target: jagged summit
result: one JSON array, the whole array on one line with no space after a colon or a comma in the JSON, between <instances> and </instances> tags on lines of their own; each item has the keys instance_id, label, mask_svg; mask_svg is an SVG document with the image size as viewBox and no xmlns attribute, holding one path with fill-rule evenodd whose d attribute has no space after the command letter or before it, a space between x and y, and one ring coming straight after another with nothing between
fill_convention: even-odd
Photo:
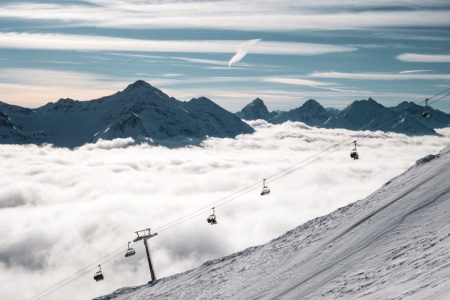
<instances>
[{"instance_id":1,"label":"jagged summit","mask_svg":"<svg viewBox=\"0 0 450 300\"><path fill-rule=\"evenodd\" d=\"M421 123L425 126L433 128L444 128L450 126L450 115L443 112L430 106L428 109L431 114L431 118L427 119L422 117L422 114L426 107L419 105L415 104L414 102L410 102L404 101L394 107L390 107L390 109L397 112L401 112L406 111L412 117L416 120Z\"/></svg>"},{"instance_id":2,"label":"jagged summit","mask_svg":"<svg viewBox=\"0 0 450 300\"><path fill-rule=\"evenodd\" d=\"M126 89L123 91L128 91L141 88L152 88L154 87L145 81L143 80L138 80L133 83L128 85Z\"/></svg>"},{"instance_id":3,"label":"jagged summit","mask_svg":"<svg viewBox=\"0 0 450 300\"><path fill-rule=\"evenodd\" d=\"M301 107L299 108L308 109L312 109L322 111L326 109L317 101L313 99L308 99L310 100L305 101Z\"/></svg>"},{"instance_id":4,"label":"jagged summit","mask_svg":"<svg viewBox=\"0 0 450 300\"><path fill-rule=\"evenodd\" d=\"M422 114L423 108L413 103L403 102L396 107L390 108L385 107L371 97L366 100L356 100L342 110L338 110L333 108L324 108L320 103L313 99L309 99L299 107L286 112L287 111L268 112L263 102L259 98L246 105L241 111L236 113L238 117L249 120L262 119L274 124L280 124L289 121L302 122L310 126L329 128L342 128L352 130L370 130L374 131L378 130L401 133L408 135L438 135L432 128L440 128L450 126L450 115L444 113L430 108L433 117L429 119L422 118ZM410 110L415 107L416 113L411 115Z\"/></svg>"},{"instance_id":5,"label":"jagged summit","mask_svg":"<svg viewBox=\"0 0 450 300\"><path fill-rule=\"evenodd\" d=\"M131 137L137 140L149 140L160 141L173 138L188 140L193 138L200 140L208 136L215 137L234 137L239 134L252 133L254 129L209 99L203 98L194 99L188 102L183 102L171 97L144 81L138 80L120 92L94 100L86 101L79 101L68 99L61 99L55 103L49 103L30 112L7 104L0 105L0 109L6 110L11 118L16 122L18 128L24 128L22 134L30 139L18 138L2 139L0 143L50 143L56 146L69 147L77 147L89 142L95 142L100 139L110 139ZM36 132L43 133L36 136Z\"/></svg>"},{"instance_id":6,"label":"jagged summit","mask_svg":"<svg viewBox=\"0 0 450 300\"><path fill-rule=\"evenodd\" d=\"M268 110L262 99L258 98L256 98L250 103L245 106L241 111L236 113L236 115L242 119L249 120L253 120L262 119L266 120L272 116L274 116Z\"/></svg>"},{"instance_id":7,"label":"jagged summit","mask_svg":"<svg viewBox=\"0 0 450 300\"><path fill-rule=\"evenodd\" d=\"M265 105L262 99L258 97L252 101L251 104L256 105Z\"/></svg>"},{"instance_id":8,"label":"jagged summit","mask_svg":"<svg viewBox=\"0 0 450 300\"><path fill-rule=\"evenodd\" d=\"M325 122L331 117L331 114L321 105L314 99L309 99L299 107L291 110L287 112L281 112L267 121L275 124L279 124L283 123L287 121L293 121L302 122L310 126L324 127Z\"/></svg>"},{"instance_id":9,"label":"jagged summit","mask_svg":"<svg viewBox=\"0 0 450 300\"><path fill-rule=\"evenodd\" d=\"M407 114L403 116L397 112L385 107L371 98L364 100L359 100L355 101L330 119L326 124L328 128L343 128L353 130L370 130L374 131L378 130L394 132L410 135L438 135L432 128L426 126Z\"/></svg>"}]
</instances>

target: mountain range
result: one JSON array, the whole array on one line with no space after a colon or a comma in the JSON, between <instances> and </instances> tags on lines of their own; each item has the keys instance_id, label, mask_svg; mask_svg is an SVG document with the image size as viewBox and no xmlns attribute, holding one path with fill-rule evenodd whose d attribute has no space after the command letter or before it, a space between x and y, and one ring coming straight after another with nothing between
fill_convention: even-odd
<instances>
[{"instance_id":1,"label":"mountain range","mask_svg":"<svg viewBox=\"0 0 450 300\"><path fill-rule=\"evenodd\" d=\"M134 300L147 299L286 299L447 299L450 294L450 250L450 224L448 220L450 203L450 145L436 155L429 155L420 159L406 172L392 179L366 198L338 209L330 214L312 220L263 245L252 247L231 255L206 262L195 269L158 280L153 284L119 289L112 294L97 298L97 300L122 299Z\"/></svg>"},{"instance_id":2,"label":"mountain range","mask_svg":"<svg viewBox=\"0 0 450 300\"><path fill-rule=\"evenodd\" d=\"M191 138L202 139L209 136L216 137L234 137L239 134L253 133L254 129L231 113L204 97L193 99L187 102L179 101L167 95L158 89L143 81L139 80L113 95L90 101L78 101L70 99L61 99L55 103L51 102L41 107L34 109L25 108L0 102L0 142L5 144L50 143L56 146L73 148L88 143L95 142L100 139L110 139L131 137L137 139L163 140L173 138Z\"/></svg>"},{"instance_id":3,"label":"mountain range","mask_svg":"<svg viewBox=\"0 0 450 300\"><path fill-rule=\"evenodd\" d=\"M437 135L435 128L441 128L450 126L450 115L438 110L430 108L431 116L430 120L422 117L422 113L425 108L410 102L402 102L398 106L388 108L380 104L371 98L364 100L358 100L353 102L344 109L340 111L334 108L325 108L316 101L312 99L308 100L300 107L287 111L277 111L269 112L263 101L259 97L247 105L240 111L235 114L242 119L249 120L263 119L273 124L280 124L288 121L297 122L302 122L310 126L325 128L342 128L350 130L379 130L389 132L403 133L409 135Z\"/></svg>"},{"instance_id":4,"label":"mountain range","mask_svg":"<svg viewBox=\"0 0 450 300\"><path fill-rule=\"evenodd\" d=\"M0 144L51 144L55 146L72 148L95 142L101 139L108 140L131 137L135 140L169 145L181 145L197 143L208 137L233 138L240 134L250 134L254 132L253 128L241 119L248 120L262 119L274 124L280 124L287 121L302 122L310 126L329 128L342 128L352 130L378 130L394 132L410 135L438 135L434 129L450 126L450 115L431 108L431 119L422 119L421 114L424 108L411 102L404 102L395 107L387 108L372 99L355 101L341 111L334 108L325 108L312 98L299 107L288 111L275 111L269 112L262 99L257 98L234 115L205 97L195 98L186 102L168 96L160 90L140 79L123 90L112 95L89 101L80 101L69 99L64 99L33 109L0 102Z\"/></svg>"}]
</instances>

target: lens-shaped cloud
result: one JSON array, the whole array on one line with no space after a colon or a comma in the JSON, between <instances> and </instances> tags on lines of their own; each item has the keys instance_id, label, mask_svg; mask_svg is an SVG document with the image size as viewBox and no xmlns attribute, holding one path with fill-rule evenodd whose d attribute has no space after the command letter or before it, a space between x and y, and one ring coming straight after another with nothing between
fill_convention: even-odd
<instances>
[{"instance_id":1,"label":"lens-shaped cloud","mask_svg":"<svg viewBox=\"0 0 450 300\"><path fill-rule=\"evenodd\" d=\"M230 66L235 63L240 61L243 57L244 58L252 46L256 45L257 43L261 41L261 39L254 39L245 42L240 45L237 52L230 60L228 64L228 67L232 67Z\"/></svg>"}]
</instances>

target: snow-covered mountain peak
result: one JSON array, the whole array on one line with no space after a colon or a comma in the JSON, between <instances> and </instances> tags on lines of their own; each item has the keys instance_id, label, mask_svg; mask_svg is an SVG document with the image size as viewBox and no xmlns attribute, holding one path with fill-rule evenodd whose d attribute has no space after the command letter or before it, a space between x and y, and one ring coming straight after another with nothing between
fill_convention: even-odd
<instances>
[{"instance_id":1,"label":"snow-covered mountain peak","mask_svg":"<svg viewBox=\"0 0 450 300\"><path fill-rule=\"evenodd\" d=\"M381 110L385 108L385 107L376 101L372 98L368 98L367 100L356 100L345 109L343 111L347 110L358 109L362 109L366 110L371 109L377 108L375 109Z\"/></svg>"},{"instance_id":2,"label":"snow-covered mountain peak","mask_svg":"<svg viewBox=\"0 0 450 300\"><path fill-rule=\"evenodd\" d=\"M264 102L263 101L263 100L258 97L257 98L253 100L250 104L253 105L263 105L265 106Z\"/></svg>"},{"instance_id":3,"label":"snow-covered mountain peak","mask_svg":"<svg viewBox=\"0 0 450 300\"><path fill-rule=\"evenodd\" d=\"M308 107L323 108L323 107L320 103L313 99L310 99L306 101L302 106L303 107Z\"/></svg>"},{"instance_id":4,"label":"snow-covered mountain peak","mask_svg":"<svg viewBox=\"0 0 450 300\"><path fill-rule=\"evenodd\" d=\"M273 123L278 124L288 121L299 121L311 126L317 126L322 127L325 123L332 115L321 105L314 99L311 99L306 101L303 105L297 108L291 110L287 112L281 112L268 120Z\"/></svg>"},{"instance_id":5,"label":"snow-covered mountain peak","mask_svg":"<svg viewBox=\"0 0 450 300\"><path fill-rule=\"evenodd\" d=\"M124 92L133 90L137 89L146 88L146 89L150 88L154 88L153 86L145 81L141 80L138 80L133 83L128 85L127 88L124 89Z\"/></svg>"},{"instance_id":6,"label":"snow-covered mountain peak","mask_svg":"<svg viewBox=\"0 0 450 300\"><path fill-rule=\"evenodd\" d=\"M270 114L267 108L262 99L258 98L256 98L250 103L245 106L241 111L236 113L236 115L242 119L250 120L254 120L261 119L266 120L275 114Z\"/></svg>"},{"instance_id":7,"label":"snow-covered mountain peak","mask_svg":"<svg viewBox=\"0 0 450 300\"><path fill-rule=\"evenodd\" d=\"M216 104L213 101L206 97L202 96L197 98L193 98L188 102L197 103L195 104L199 103L212 104L210 103Z\"/></svg>"},{"instance_id":8,"label":"snow-covered mountain peak","mask_svg":"<svg viewBox=\"0 0 450 300\"><path fill-rule=\"evenodd\" d=\"M4 143L25 143L40 143L44 142L63 147L77 147L89 142L95 142L99 139L110 139L131 137L137 140L148 140L148 138L159 141L174 138L193 138L202 139L208 136L217 137L234 137L239 134L251 133L255 131L247 124L209 99L202 97L187 102L183 102L171 97L144 81L138 80L123 90L112 95L89 101L80 101L69 99L61 99L55 103L49 103L35 110L26 110L22 108L0 103L0 109L13 119L16 128L23 128L23 132L14 133L9 128L3 136L14 137L0 140ZM30 139L18 138L18 133ZM44 133L37 136L36 132Z\"/></svg>"},{"instance_id":9,"label":"snow-covered mountain peak","mask_svg":"<svg viewBox=\"0 0 450 300\"><path fill-rule=\"evenodd\" d=\"M443 112L430 106L429 106L428 110L432 113L430 118L423 118L422 114L425 108L426 107L413 103L415 102L410 102L404 101L394 107L390 107L391 110L398 112L406 112L417 121L426 126L433 128L444 128L450 126L450 115Z\"/></svg>"}]
</instances>

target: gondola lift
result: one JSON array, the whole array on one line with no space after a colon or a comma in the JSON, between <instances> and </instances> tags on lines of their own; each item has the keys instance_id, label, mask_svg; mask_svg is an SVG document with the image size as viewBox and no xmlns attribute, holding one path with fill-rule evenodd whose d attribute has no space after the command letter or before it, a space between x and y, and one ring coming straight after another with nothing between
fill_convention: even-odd
<instances>
[{"instance_id":1,"label":"gondola lift","mask_svg":"<svg viewBox=\"0 0 450 300\"><path fill-rule=\"evenodd\" d=\"M94 276L94 280L97 281L103 280L104 278L103 274L101 270L101 265L98 265L99 269L100 270L96 272Z\"/></svg>"},{"instance_id":2,"label":"gondola lift","mask_svg":"<svg viewBox=\"0 0 450 300\"><path fill-rule=\"evenodd\" d=\"M213 212L207 219L207 222L211 224L209 225L213 225L217 224L217 222L215 214L215 209L214 207L212 208Z\"/></svg>"},{"instance_id":3,"label":"gondola lift","mask_svg":"<svg viewBox=\"0 0 450 300\"><path fill-rule=\"evenodd\" d=\"M268 186L267 187L265 183L266 179L263 179L263 188L260 194L262 196L266 195L270 193L270 190Z\"/></svg>"},{"instance_id":4,"label":"gondola lift","mask_svg":"<svg viewBox=\"0 0 450 300\"><path fill-rule=\"evenodd\" d=\"M427 99L425 100L426 104L425 109L422 115L422 117L427 118L427 119L430 118L431 115L430 110L428 104L428 100L430 99Z\"/></svg>"},{"instance_id":5,"label":"gondola lift","mask_svg":"<svg viewBox=\"0 0 450 300\"><path fill-rule=\"evenodd\" d=\"M125 257L127 257L135 255L135 250L129 246L131 242L128 242L128 248L126 252Z\"/></svg>"},{"instance_id":6,"label":"gondola lift","mask_svg":"<svg viewBox=\"0 0 450 300\"><path fill-rule=\"evenodd\" d=\"M351 151L350 156L351 158L355 160L359 159L359 154L357 152L356 146L357 147L356 141L352 142L354 143L354 149Z\"/></svg>"}]
</instances>

